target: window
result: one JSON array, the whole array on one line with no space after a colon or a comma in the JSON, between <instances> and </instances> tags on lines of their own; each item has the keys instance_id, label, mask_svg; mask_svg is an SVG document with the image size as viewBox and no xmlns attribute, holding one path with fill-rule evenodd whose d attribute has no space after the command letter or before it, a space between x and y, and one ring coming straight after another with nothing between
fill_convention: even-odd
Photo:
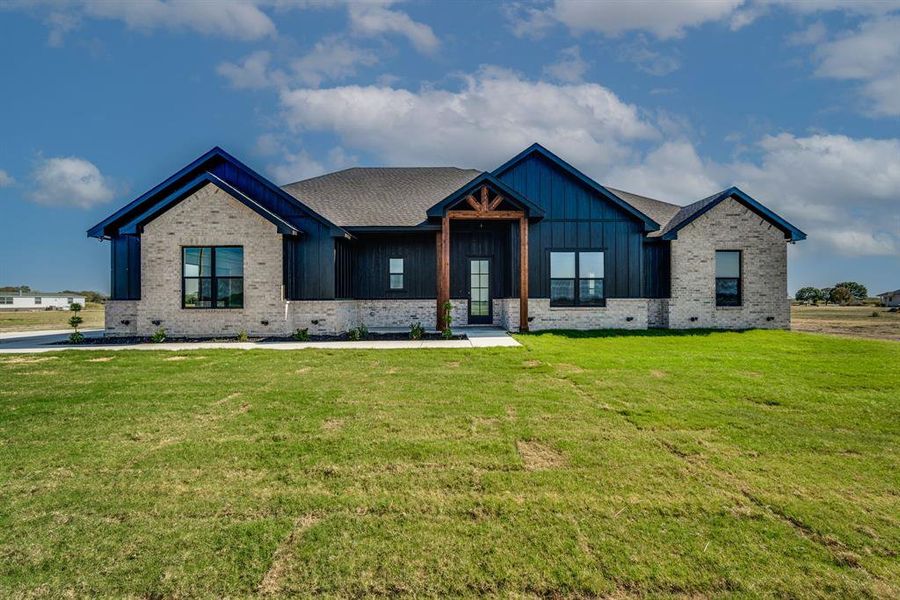
<instances>
[{"instance_id":1,"label":"window","mask_svg":"<svg viewBox=\"0 0 900 600\"><path fill-rule=\"evenodd\" d=\"M13 298L11 297L0 297L0 304L6 304L11 305L13 302Z\"/></svg>"},{"instance_id":2,"label":"window","mask_svg":"<svg viewBox=\"0 0 900 600\"><path fill-rule=\"evenodd\" d=\"M716 251L716 306L741 306L742 302L741 277L741 251Z\"/></svg>"},{"instance_id":3,"label":"window","mask_svg":"<svg viewBox=\"0 0 900 600\"><path fill-rule=\"evenodd\" d=\"M218 247L183 247L183 308L243 308L243 247L222 246Z\"/></svg>"},{"instance_id":4,"label":"window","mask_svg":"<svg viewBox=\"0 0 900 600\"><path fill-rule=\"evenodd\" d=\"M551 251L550 256L550 306L601 306L605 305L604 284L604 251Z\"/></svg>"},{"instance_id":5,"label":"window","mask_svg":"<svg viewBox=\"0 0 900 600\"><path fill-rule=\"evenodd\" d=\"M70 304L74 303L74 298L70 298L72 297L68 298L67 299L67 303Z\"/></svg>"},{"instance_id":6,"label":"window","mask_svg":"<svg viewBox=\"0 0 900 600\"><path fill-rule=\"evenodd\" d=\"M404 290L404 258L389 258L389 286L391 290Z\"/></svg>"},{"instance_id":7,"label":"window","mask_svg":"<svg viewBox=\"0 0 900 600\"><path fill-rule=\"evenodd\" d=\"M39 305L42 304L42 298L40 297L35 297L34 299L34 303L35 305Z\"/></svg>"}]
</instances>

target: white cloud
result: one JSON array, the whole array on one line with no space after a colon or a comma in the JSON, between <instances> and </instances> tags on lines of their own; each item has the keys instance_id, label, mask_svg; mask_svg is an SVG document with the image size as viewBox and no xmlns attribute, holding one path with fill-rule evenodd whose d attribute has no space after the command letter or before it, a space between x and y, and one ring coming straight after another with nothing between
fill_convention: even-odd
<instances>
[{"instance_id":1,"label":"white cloud","mask_svg":"<svg viewBox=\"0 0 900 600\"><path fill-rule=\"evenodd\" d=\"M691 143L686 140L665 142L647 154L643 160L637 163L614 166L603 180L613 187L626 190L675 203L688 204L727 186L712 178L710 174L711 168L703 162Z\"/></svg>"},{"instance_id":2,"label":"white cloud","mask_svg":"<svg viewBox=\"0 0 900 600\"><path fill-rule=\"evenodd\" d=\"M581 57L579 46L572 46L561 50L558 62L543 67L545 75L562 82L573 83L581 81L589 68L589 64Z\"/></svg>"},{"instance_id":3,"label":"white cloud","mask_svg":"<svg viewBox=\"0 0 900 600\"><path fill-rule=\"evenodd\" d=\"M624 2L586 2L582 0L555 0L553 5L543 10L532 7L515 6L507 11L507 17L510 21L514 32L518 35L540 35L548 29L551 22L558 21L576 33L591 31L614 36L630 31L647 31L662 39L682 37L687 28L698 26L708 22L720 21L731 16L744 0L684 0L677 2L666 0L651 0Z\"/></svg>"},{"instance_id":4,"label":"white cloud","mask_svg":"<svg viewBox=\"0 0 900 600\"><path fill-rule=\"evenodd\" d=\"M625 44L620 48L620 58L633 64L640 70L650 75L657 76L664 76L680 68L681 64L679 59L674 56L666 55L651 49L649 44L643 35L639 35L637 40L633 43Z\"/></svg>"},{"instance_id":5,"label":"white cloud","mask_svg":"<svg viewBox=\"0 0 900 600\"><path fill-rule=\"evenodd\" d=\"M826 27L822 21L816 21L804 29L793 33L788 36L787 40L790 45L814 45L823 42L827 36L827 31Z\"/></svg>"},{"instance_id":6,"label":"white cloud","mask_svg":"<svg viewBox=\"0 0 900 600\"><path fill-rule=\"evenodd\" d=\"M238 64L227 62L220 63L216 70L218 74L227 79L232 87L239 89L250 89L263 88L273 84L273 76L269 71L269 64L272 56L266 51L256 51L247 56Z\"/></svg>"},{"instance_id":7,"label":"white cloud","mask_svg":"<svg viewBox=\"0 0 900 600\"><path fill-rule=\"evenodd\" d=\"M900 63L900 16L876 17L864 22L854 31L842 33L832 40L820 42L813 53L818 65L815 72L818 77L859 81L862 85L859 91L868 103L864 110L874 116L900 116L900 78L897 67Z\"/></svg>"},{"instance_id":8,"label":"white cloud","mask_svg":"<svg viewBox=\"0 0 900 600\"><path fill-rule=\"evenodd\" d=\"M0 169L0 188L7 187L11 186L15 184L15 179L11 176L4 170Z\"/></svg>"},{"instance_id":9,"label":"white cloud","mask_svg":"<svg viewBox=\"0 0 900 600\"><path fill-rule=\"evenodd\" d=\"M192 0L145 0L130 2L111 2L107 0L86 0L83 5L84 11L92 17L119 20L134 29L150 30L160 28L187 29L207 35L215 35L243 40L261 39L275 34L276 28L271 19L253 2L238 0L222 2L207 2Z\"/></svg>"},{"instance_id":10,"label":"white cloud","mask_svg":"<svg viewBox=\"0 0 900 600\"><path fill-rule=\"evenodd\" d=\"M851 246L856 254L891 254L900 244L900 204L896 199L900 193L900 139L852 138L840 135L816 135L800 137L785 133L763 138L758 146L762 154L759 161L724 165L726 175L748 193L760 199L802 228L806 226L811 239L817 238L844 254Z\"/></svg>"},{"instance_id":11,"label":"white cloud","mask_svg":"<svg viewBox=\"0 0 900 600\"><path fill-rule=\"evenodd\" d=\"M349 2L348 11L352 30L359 35L374 36L392 33L404 36L421 52L429 53L434 52L441 44L430 26L415 21L402 11L392 10L386 7L394 3L390 0Z\"/></svg>"},{"instance_id":12,"label":"white cloud","mask_svg":"<svg viewBox=\"0 0 900 600\"><path fill-rule=\"evenodd\" d=\"M33 173L34 187L31 193L32 200L40 204L60 206L73 206L81 208L87 208L113 200L114 192L111 182L101 174L100 170L92 163L84 159L75 157L58 157L42 160Z\"/></svg>"},{"instance_id":13,"label":"white cloud","mask_svg":"<svg viewBox=\"0 0 900 600\"><path fill-rule=\"evenodd\" d=\"M292 153L285 153L277 164L272 165L267 169L274 181L280 184L285 184L301 180L320 175L326 172L325 166L320 162L314 159L304 150Z\"/></svg>"},{"instance_id":14,"label":"white cloud","mask_svg":"<svg viewBox=\"0 0 900 600\"><path fill-rule=\"evenodd\" d=\"M320 175L326 172L344 168L356 163L356 157L349 154L340 146L333 147L328 153L326 161L316 159L300 146L301 141L295 137L272 133L266 133L257 138L255 148L257 154L268 156L274 161L266 166L266 172L276 183L283 184L289 183Z\"/></svg>"},{"instance_id":15,"label":"white cloud","mask_svg":"<svg viewBox=\"0 0 900 600\"><path fill-rule=\"evenodd\" d=\"M282 91L281 96L284 118L293 130L325 131L337 134L346 146L372 152L389 164L457 164L461 166L489 166L497 164L535 141L560 149L576 164L606 165L619 161L631 154L630 142L658 137L658 131L638 113L637 108L622 101L608 89L596 84L577 84L561 85L526 80L511 72L494 68L484 68L474 75L466 76L460 90L425 88L418 91L372 86L346 86L323 89L298 89Z\"/></svg>"},{"instance_id":16,"label":"white cloud","mask_svg":"<svg viewBox=\"0 0 900 600\"><path fill-rule=\"evenodd\" d=\"M290 66L299 80L308 85L318 86L323 80L337 80L355 75L357 66L371 66L378 62L377 57L369 50L355 46L336 36L330 36L316 43L313 49L306 55L293 61Z\"/></svg>"}]
</instances>

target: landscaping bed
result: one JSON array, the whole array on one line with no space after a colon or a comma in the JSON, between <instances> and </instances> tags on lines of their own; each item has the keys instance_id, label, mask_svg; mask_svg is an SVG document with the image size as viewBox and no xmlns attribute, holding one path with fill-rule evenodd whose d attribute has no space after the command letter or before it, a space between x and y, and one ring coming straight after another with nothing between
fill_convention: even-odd
<instances>
[{"instance_id":1,"label":"landscaping bed","mask_svg":"<svg viewBox=\"0 0 900 600\"><path fill-rule=\"evenodd\" d=\"M347 332L336 335L309 335L307 339L299 340L289 336L249 336L245 339L239 339L235 337L166 337L164 341L155 341L149 336L97 337L86 337L79 345L112 345L157 344L161 345L179 343L191 343L210 342L223 343L227 342L236 343L279 343L351 341L407 341L411 339L408 333L402 332L371 332L367 335L357 340L352 340ZM448 338L437 332L427 332L418 340L464 340L468 338L465 334L455 334ZM72 345L67 339L47 344L66 346Z\"/></svg>"}]
</instances>

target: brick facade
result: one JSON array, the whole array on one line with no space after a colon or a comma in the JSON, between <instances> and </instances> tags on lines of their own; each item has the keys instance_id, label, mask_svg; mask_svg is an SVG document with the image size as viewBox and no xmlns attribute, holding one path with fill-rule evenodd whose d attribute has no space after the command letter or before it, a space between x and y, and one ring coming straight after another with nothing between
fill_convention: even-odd
<instances>
[{"instance_id":1,"label":"brick facade","mask_svg":"<svg viewBox=\"0 0 900 600\"><path fill-rule=\"evenodd\" d=\"M677 239L671 242L671 292L668 311L668 328L719 328L730 329L753 328L790 328L790 307L787 291L787 252L784 233L737 201L728 198L680 230ZM715 307L715 250L742 250L742 307Z\"/></svg>"}]
</instances>

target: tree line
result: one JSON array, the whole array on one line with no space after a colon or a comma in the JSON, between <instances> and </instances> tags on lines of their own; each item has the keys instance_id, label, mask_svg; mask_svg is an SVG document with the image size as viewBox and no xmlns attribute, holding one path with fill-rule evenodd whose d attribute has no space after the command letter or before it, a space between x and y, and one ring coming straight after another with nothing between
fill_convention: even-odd
<instances>
[{"instance_id":1,"label":"tree line","mask_svg":"<svg viewBox=\"0 0 900 600\"><path fill-rule=\"evenodd\" d=\"M816 304L820 302L844 305L864 301L868 296L868 291L865 286L857 282L848 281L850 282L840 282L831 287L820 288L812 287L806 287L799 289L795 295L795 300L801 302Z\"/></svg>"}]
</instances>

